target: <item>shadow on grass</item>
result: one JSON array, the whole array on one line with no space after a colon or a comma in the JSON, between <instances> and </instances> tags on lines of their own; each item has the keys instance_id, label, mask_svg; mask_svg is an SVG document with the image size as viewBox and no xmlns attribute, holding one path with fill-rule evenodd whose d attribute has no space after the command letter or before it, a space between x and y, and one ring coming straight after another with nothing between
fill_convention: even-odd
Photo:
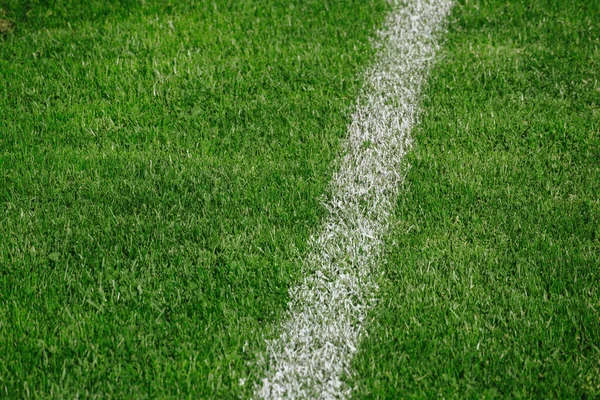
<instances>
[{"instance_id":1,"label":"shadow on grass","mask_svg":"<svg viewBox=\"0 0 600 400\"><path fill-rule=\"evenodd\" d=\"M0 34L8 33L14 30L33 30L59 28L88 21L120 20L128 17L133 14L142 13L146 14L157 13L163 14L172 12L174 1L113 0L0 0Z\"/></svg>"}]
</instances>

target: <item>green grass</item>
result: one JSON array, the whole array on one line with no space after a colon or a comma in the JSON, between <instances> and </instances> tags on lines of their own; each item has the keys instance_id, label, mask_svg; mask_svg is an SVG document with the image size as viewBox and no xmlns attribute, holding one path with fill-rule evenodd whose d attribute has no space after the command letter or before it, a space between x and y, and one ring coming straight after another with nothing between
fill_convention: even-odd
<instances>
[{"instance_id":1,"label":"green grass","mask_svg":"<svg viewBox=\"0 0 600 400\"><path fill-rule=\"evenodd\" d=\"M262 332L277 320L288 299L288 289L298 278L297 258L324 214L318 203L331 176L330 164L336 153L360 84L359 75L373 55L368 39L387 8L384 1L263 0L199 1L189 6L177 1L30 1L0 0L1 17L11 21L11 31L0 34L0 397L101 398L232 397L247 392L249 384L240 387L239 378L252 378L255 353L263 349Z\"/></svg>"},{"instance_id":2,"label":"green grass","mask_svg":"<svg viewBox=\"0 0 600 400\"><path fill-rule=\"evenodd\" d=\"M415 135L416 146L408 158L412 166L400 197L377 309L373 313L368 336L356 361L358 398L600 398L600 81L600 3L591 1L497 1L464 1L455 8L440 61L433 72L424 105L425 113Z\"/></svg>"},{"instance_id":3,"label":"green grass","mask_svg":"<svg viewBox=\"0 0 600 400\"><path fill-rule=\"evenodd\" d=\"M41 398L225 398L246 395L261 372L253 362L264 345L260 338L278 323L288 299L288 288L299 280L298 258L325 213L317 204L324 191L360 85L360 75L374 55L368 40L388 9L385 1L261 0L179 2L124 0L0 0L0 343L0 398ZM600 398L600 52L600 3L592 1L468 1L456 5L439 63L432 74L405 181L388 244L379 301L355 364L357 398L453 397Z\"/></svg>"}]
</instances>

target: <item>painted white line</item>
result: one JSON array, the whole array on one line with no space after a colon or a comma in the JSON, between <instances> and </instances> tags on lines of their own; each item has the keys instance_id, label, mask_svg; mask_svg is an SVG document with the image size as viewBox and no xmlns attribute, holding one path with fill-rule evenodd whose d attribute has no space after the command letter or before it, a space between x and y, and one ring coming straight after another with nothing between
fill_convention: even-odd
<instances>
[{"instance_id":1,"label":"painted white line","mask_svg":"<svg viewBox=\"0 0 600 400\"><path fill-rule=\"evenodd\" d=\"M452 5L452 0L409 0L395 3L376 42L378 54L375 64L365 72L365 86L358 100L343 148L343 156L339 161L339 169L332 179L329 197L325 205L329 214L318 234L311 239L309 252L304 265L306 277L300 285L292 290L288 313L282 323L280 337L267 343L268 361L267 375L256 389L254 396L265 399L294 398L345 398L353 391L342 379L351 376L351 360L364 333L363 322L375 301L377 268L383 249L383 242L398 193L403 157L411 142L410 133L417 120L421 87L427 78L437 49L436 38Z\"/></svg>"}]
</instances>

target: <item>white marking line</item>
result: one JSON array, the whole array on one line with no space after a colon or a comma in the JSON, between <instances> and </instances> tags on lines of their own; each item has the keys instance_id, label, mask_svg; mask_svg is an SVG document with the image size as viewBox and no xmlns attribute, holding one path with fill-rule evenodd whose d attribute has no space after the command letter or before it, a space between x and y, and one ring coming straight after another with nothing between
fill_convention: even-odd
<instances>
[{"instance_id":1,"label":"white marking line","mask_svg":"<svg viewBox=\"0 0 600 400\"><path fill-rule=\"evenodd\" d=\"M316 237L311 238L310 249L304 264L306 276L301 285L292 290L288 313L282 324L278 338L267 343L269 366L267 375L256 389L255 396L266 399L287 398L345 398L353 391L341 378L351 375L351 360L364 333L363 322L375 301L377 266L383 251L383 242L398 193L402 167L402 159L411 142L410 133L417 120L421 87L426 80L437 49L436 36L452 6L452 0L410 0L406 3L395 3L376 42L378 54L375 64L365 72L365 86L358 100L343 148L345 155L339 161L339 169L332 179L329 198L325 206L329 213Z\"/></svg>"}]
</instances>

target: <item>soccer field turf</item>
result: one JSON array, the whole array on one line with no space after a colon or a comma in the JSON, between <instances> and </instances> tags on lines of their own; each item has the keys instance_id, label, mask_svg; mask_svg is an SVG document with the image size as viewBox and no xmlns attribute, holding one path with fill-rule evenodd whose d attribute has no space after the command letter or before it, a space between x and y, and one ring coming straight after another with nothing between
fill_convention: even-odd
<instances>
[{"instance_id":1,"label":"soccer field turf","mask_svg":"<svg viewBox=\"0 0 600 400\"><path fill-rule=\"evenodd\" d=\"M301 263L309 240L327 214L320 202L325 195L363 82L362 74L376 58L371 41L391 7L385 1L261 0L178 2L172 1L0 1L0 397L205 398L249 397L264 374L265 338L274 338L290 297L288 291L302 280ZM356 389L354 397L600 397L600 2L590 1L468 1L456 3L423 99L420 125L412 133L414 145L406 160L411 166L401 187L391 233L387 236L376 307L370 311L348 384Z\"/></svg>"}]
</instances>

